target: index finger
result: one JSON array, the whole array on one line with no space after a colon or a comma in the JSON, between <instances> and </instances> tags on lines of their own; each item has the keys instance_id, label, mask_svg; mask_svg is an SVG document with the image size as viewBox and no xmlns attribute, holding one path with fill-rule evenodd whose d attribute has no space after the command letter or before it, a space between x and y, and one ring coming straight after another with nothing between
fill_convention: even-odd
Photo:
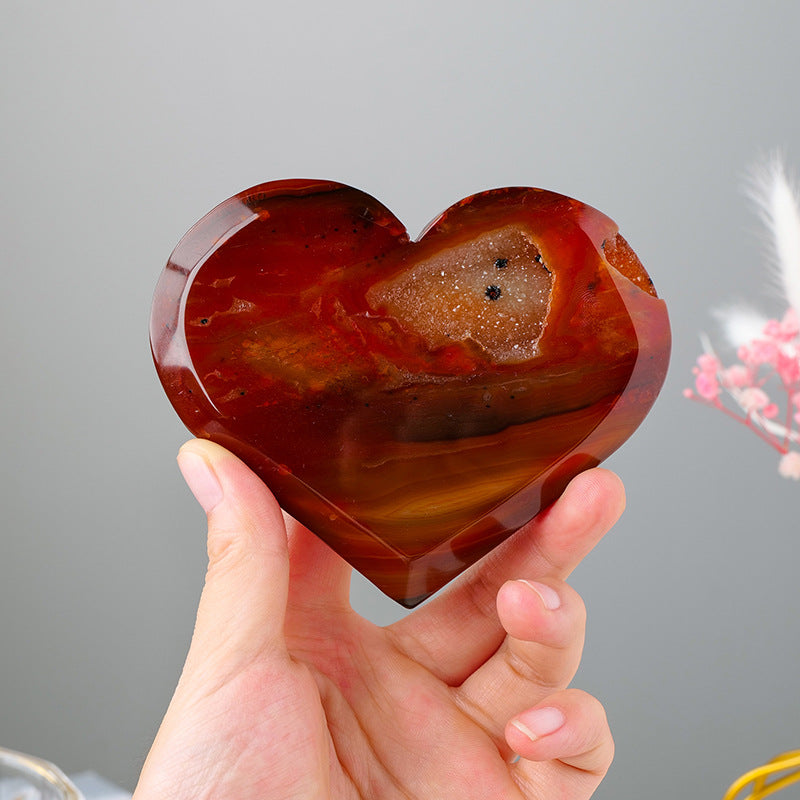
<instances>
[{"instance_id":1,"label":"index finger","mask_svg":"<svg viewBox=\"0 0 800 800\"><path fill-rule=\"evenodd\" d=\"M496 594L507 580L549 577L562 580L570 574L620 517L625 505L624 487L618 476L608 470L595 468L584 472L575 477L558 500L470 569L448 588L428 603L387 629L397 646L449 685L459 685L494 653L504 639L505 634L496 612Z\"/></svg>"}]
</instances>

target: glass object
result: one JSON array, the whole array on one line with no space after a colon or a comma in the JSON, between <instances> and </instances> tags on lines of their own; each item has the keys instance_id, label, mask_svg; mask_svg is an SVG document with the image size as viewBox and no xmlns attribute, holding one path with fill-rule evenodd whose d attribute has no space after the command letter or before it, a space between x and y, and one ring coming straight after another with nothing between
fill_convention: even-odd
<instances>
[{"instance_id":1,"label":"glass object","mask_svg":"<svg viewBox=\"0 0 800 800\"><path fill-rule=\"evenodd\" d=\"M84 800L83 796L74 785L58 767L40 758L0 747L0 800Z\"/></svg>"},{"instance_id":2,"label":"glass object","mask_svg":"<svg viewBox=\"0 0 800 800\"><path fill-rule=\"evenodd\" d=\"M179 415L195 435L214 440L240 456L262 477L284 507L393 599L412 608L554 502L575 473L599 463L625 441L647 414L664 380L670 352L669 316L643 266L609 217L576 200L534 188L497 189L469 197L448 209L414 242L390 210L365 193L334 182L291 180L260 185L228 199L196 224L175 248L157 286L151 320L151 345L162 385Z\"/></svg>"}]
</instances>

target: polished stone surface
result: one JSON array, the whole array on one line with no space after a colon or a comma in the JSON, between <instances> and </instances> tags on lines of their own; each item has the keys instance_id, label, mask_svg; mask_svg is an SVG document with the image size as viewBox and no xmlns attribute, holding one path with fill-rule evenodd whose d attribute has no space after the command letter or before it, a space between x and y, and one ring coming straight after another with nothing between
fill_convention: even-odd
<instances>
[{"instance_id":1,"label":"polished stone surface","mask_svg":"<svg viewBox=\"0 0 800 800\"><path fill-rule=\"evenodd\" d=\"M481 193L451 206L414 242L394 215L370 195L340 184L309 179L262 184L228 199L196 224L177 245L158 283L151 321L151 341L158 374L177 413L195 435L215 440L243 458L271 488L282 505L387 594L409 608L426 598L553 502L574 474L599 463L627 439L646 415L663 383L669 359L670 335L667 312L642 265L608 217L578 201L535 188L506 188Z\"/></svg>"}]
</instances>

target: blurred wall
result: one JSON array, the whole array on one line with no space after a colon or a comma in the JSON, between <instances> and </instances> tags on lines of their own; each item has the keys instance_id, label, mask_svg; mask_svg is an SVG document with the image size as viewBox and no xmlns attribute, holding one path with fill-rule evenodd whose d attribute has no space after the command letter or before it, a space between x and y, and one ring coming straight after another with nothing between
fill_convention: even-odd
<instances>
[{"instance_id":1,"label":"blurred wall","mask_svg":"<svg viewBox=\"0 0 800 800\"><path fill-rule=\"evenodd\" d=\"M393 209L413 233L449 204L481 189L510 184L542 186L581 198L616 218L670 306L674 329L673 367L660 401L635 437L608 462L628 484L626 517L573 577L590 610L585 662L576 682L606 702L619 753L599 798L719 797L733 777L782 750L800 746L797 613L798 485L777 477L775 455L736 425L683 399L702 328L714 333L709 307L746 296L773 312L779 306L767 290L757 220L740 193L744 172L760 152L779 146L800 166L800 110L795 82L800 71L800 5L790 2L437 2L117 2L34 3L6 0L0 11L3 122L0 126L2 373L0 595L0 743L49 756L70 771L92 768L131 788L181 669L204 571L204 519L180 479L173 456L188 435L168 405L151 366L147 335L150 298L164 261L183 232L218 201L256 182L290 176L329 177L363 188ZM400 610L357 578L354 602L378 622L397 618Z\"/></svg>"}]
</instances>

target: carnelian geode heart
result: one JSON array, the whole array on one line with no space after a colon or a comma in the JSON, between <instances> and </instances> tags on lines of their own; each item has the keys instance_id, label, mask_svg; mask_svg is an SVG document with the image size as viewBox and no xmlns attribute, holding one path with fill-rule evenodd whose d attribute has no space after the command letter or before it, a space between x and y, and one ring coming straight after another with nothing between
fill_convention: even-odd
<instances>
[{"instance_id":1,"label":"carnelian geode heart","mask_svg":"<svg viewBox=\"0 0 800 800\"><path fill-rule=\"evenodd\" d=\"M185 235L171 256L157 286L151 322L151 342L158 373L171 403L193 434L216 441L238 455L262 477L284 507L390 597L412 608L485 554L559 496L572 476L607 457L635 430L653 404L666 373L671 343L667 312L642 265L610 219L584 203L534 188L504 188L477 194L450 207L414 242L394 215L370 195L338 183L290 179L250 188L217 206Z\"/></svg>"}]
</instances>

